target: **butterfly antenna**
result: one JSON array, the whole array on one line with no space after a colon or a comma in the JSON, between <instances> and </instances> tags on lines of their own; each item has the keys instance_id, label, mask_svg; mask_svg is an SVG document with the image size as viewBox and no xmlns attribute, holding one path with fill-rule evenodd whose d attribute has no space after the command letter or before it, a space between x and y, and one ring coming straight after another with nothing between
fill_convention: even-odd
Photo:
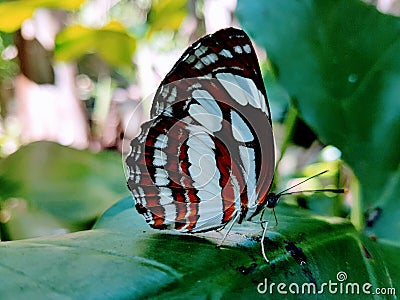
<instances>
[{"instance_id":1,"label":"butterfly antenna","mask_svg":"<svg viewBox=\"0 0 400 300\"><path fill-rule=\"evenodd\" d=\"M280 193L279 196L283 195L296 194L304 193L311 192L309 193L324 192L329 192L339 194L346 193L347 191L347 189L317 189L315 190L304 190L291 192L285 193Z\"/></svg>"},{"instance_id":2,"label":"butterfly antenna","mask_svg":"<svg viewBox=\"0 0 400 300\"><path fill-rule=\"evenodd\" d=\"M347 191L344 189L327 189L307 190L291 192L287 192L290 190L308 181L325 173L329 171L327 170L325 170L308 178L292 186L287 189L282 191L275 196L280 196L285 195L302 193L311 192L325 192L340 193L344 193Z\"/></svg>"},{"instance_id":3,"label":"butterfly antenna","mask_svg":"<svg viewBox=\"0 0 400 300\"><path fill-rule=\"evenodd\" d=\"M277 196L285 195L288 194L292 194L290 193L285 193L288 191L308 181L325 173L329 171L327 170L325 170L308 178L290 187L285 190L284 190L277 194Z\"/></svg>"}]
</instances>

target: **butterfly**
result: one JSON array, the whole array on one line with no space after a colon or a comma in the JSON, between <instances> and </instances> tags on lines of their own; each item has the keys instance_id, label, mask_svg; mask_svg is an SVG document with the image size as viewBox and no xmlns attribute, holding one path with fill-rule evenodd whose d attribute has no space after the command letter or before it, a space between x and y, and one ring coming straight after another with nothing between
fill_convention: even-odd
<instances>
[{"instance_id":1,"label":"butterfly","mask_svg":"<svg viewBox=\"0 0 400 300\"><path fill-rule=\"evenodd\" d=\"M247 34L242 29L228 28L203 37L188 48L162 81L154 97L149 121L143 124L139 136L131 141L129 154L126 159L128 186L135 200L135 207L151 227L157 229L173 229L181 232L196 233L222 228L228 223L234 224L249 220L267 208L275 208L282 194L269 193L274 176L275 158L274 141L270 109L257 57L253 46ZM263 249L263 257L268 261Z\"/></svg>"}]
</instances>

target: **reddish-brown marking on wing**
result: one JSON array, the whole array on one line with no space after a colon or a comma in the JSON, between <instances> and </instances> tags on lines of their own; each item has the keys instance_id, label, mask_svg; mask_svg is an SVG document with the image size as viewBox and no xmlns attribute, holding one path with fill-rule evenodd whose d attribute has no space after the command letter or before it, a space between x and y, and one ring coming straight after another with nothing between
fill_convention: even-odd
<instances>
[{"instance_id":1,"label":"reddish-brown marking on wing","mask_svg":"<svg viewBox=\"0 0 400 300\"><path fill-rule=\"evenodd\" d=\"M193 90L197 88L205 90L211 94L223 112L224 121L221 132L208 133L215 143L215 154L217 166L220 173L219 184L221 191L223 214L222 220L213 219L204 228L208 230L218 227L231 220L238 206L236 188L240 189L240 202L242 217L246 215L249 203L248 195L238 141L234 140L229 122L232 109L248 120L252 133L257 139L253 144L244 146L254 149L257 180L256 192L259 197L257 204L262 205L273 179L274 159L273 139L269 109L266 94L254 49L247 35L241 30L228 28L202 38L185 52L162 82L154 99L151 114L152 121L144 125L142 134L131 143L141 152L133 151L126 161L131 173L128 185L135 197L136 207L145 217L152 227L160 229L173 227L178 230L195 231L200 214L199 205L200 201L190 171L190 159L186 141L189 137L188 122L194 122L187 108L190 104ZM250 105L243 106L226 91L216 79L218 73L230 73L251 79L265 98L267 113ZM161 134L168 135L168 144L162 150L167 158L164 166L154 165L156 140ZM165 220L167 208L171 214L170 206L164 208L160 201L160 186L171 192L171 200L177 210L173 220ZM156 171L167 177L155 182ZM162 204L169 200L164 198ZM231 180L233 175L236 181Z\"/></svg>"}]
</instances>

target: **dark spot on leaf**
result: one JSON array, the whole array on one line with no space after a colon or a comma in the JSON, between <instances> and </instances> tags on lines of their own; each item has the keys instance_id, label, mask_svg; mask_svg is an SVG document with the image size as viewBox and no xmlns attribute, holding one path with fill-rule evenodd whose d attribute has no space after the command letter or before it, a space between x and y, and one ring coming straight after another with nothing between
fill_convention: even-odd
<instances>
[{"instance_id":1,"label":"dark spot on leaf","mask_svg":"<svg viewBox=\"0 0 400 300\"><path fill-rule=\"evenodd\" d=\"M366 225L368 228L372 228L375 224L382 214L383 211L382 208L378 207L375 208L370 210L366 212L365 217Z\"/></svg>"},{"instance_id":2,"label":"dark spot on leaf","mask_svg":"<svg viewBox=\"0 0 400 300\"><path fill-rule=\"evenodd\" d=\"M368 250L363 244L362 247L362 251L364 255L367 259L371 259L372 257L372 256Z\"/></svg>"},{"instance_id":3,"label":"dark spot on leaf","mask_svg":"<svg viewBox=\"0 0 400 300\"><path fill-rule=\"evenodd\" d=\"M243 275L247 275L251 273L256 269L257 265L256 263L252 263L249 267L241 266L236 269Z\"/></svg>"},{"instance_id":4,"label":"dark spot on leaf","mask_svg":"<svg viewBox=\"0 0 400 300\"><path fill-rule=\"evenodd\" d=\"M297 201L298 205L302 208L309 209L309 206L305 197L303 197L299 196L298 198L297 196Z\"/></svg>"},{"instance_id":5,"label":"dark spot on leaf","mask_svg":"<svg viewBox=\"0 0 400 300\"><path fill-rule=\"evenodd\" d=\"M258 236L252 236L248 237L249 242L250 241L259 242L261 241L261 236L257 235Z\"/></svg>"},{"instance_id":6,"label":"dark spot on leaf","mask_svg":"<svg viewBox=\"0 0 400 300\"><path fill-rule=\"evenodd\" d=\"M257 259L252 253L249 253L249 256L254 262L258 260Z\"/></svg>"},{"instance_id":7,"label":"dark spot on leaf","mask_svg":"<svg viewBox=\"0 0 400 300\"><path fill-rule=\"evenodd\" d=\"M371 234L367 236L373 241L377 241L378 238L377 237L375 234Z\"/></svg>"},{"instance_id":8,"label":"dark spot on leaf","mask_svg":"<svg viewBox=\"0 0 400 300\"><path fill-rule=\"evenodd\" d=\"M302 272L303 270L303 274L307 277L309 283L313 283L316 284L316 281L312 274L311 270L307 267L309 266L303 265Z\"/></svg>"},{"instance_id":9,"label":"dark spot on leaf","mask_svg":"<svg viewBox=\"0 0 400 300\"><path fill-rule=\"evenodd\" d=\"M302 249L296 246L295 243L289 241L285 247L285 248L289 253L295 260L299 265L304 265L306 264L307 258Z\"/></svg>"}]
</instances>

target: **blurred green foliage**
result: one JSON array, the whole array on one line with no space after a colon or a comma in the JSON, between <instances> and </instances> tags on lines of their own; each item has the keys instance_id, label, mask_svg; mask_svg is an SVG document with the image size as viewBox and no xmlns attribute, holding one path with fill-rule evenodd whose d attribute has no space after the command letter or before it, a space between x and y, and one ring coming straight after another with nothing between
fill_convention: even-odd
<instances>
[{"instance_id":1,"label":"blurred green foliage","mask_svg":"<svg viewBox=\"0 0 400 300\"><path fill-rule=\"evenodd\" d=\"M22 148L0 162L0 214L1 240L13 240L55 233L88 229L104 209L128 191L125 184L120 155L109 152L94 154L89 151L80 151L46 143L36 143ZM52 9L62 11L71 11L65 19L66 25L56 36L54 50L48 61L54 66L59 61L67 61L76 63L83 78L95 86L85 97L88 116L93 115L96 119L91 122L93 137L98 138L99 132L97 123L101 118L105 121L110 109L110 99L113 89L119 87L128 88L136 78L133 57L138 42L144 44L151 40L150 33L166 30L173 31L178 29L187 13L186 7L187 1L146 1L139 3L132 1L119 1L109 8L109 16L104 20L106 24L100 27L83 25L88 20L85 16L93 3L80 0L68 1L57 1L49 0L0 2L0 52L10 45L17 52L14 40L24 21L32 17L38 9ZM10 142L21 145L14 133L18 131L17 125L8 126L5 121L7 117L7 107L13 107L13 95L3 93L6 83L11 91L13 81L18 73L18 56L11 59L0 58L1 115L0 122L0 148ZM152 15L153 20L147 22L143 14ZM100 171L101 166L104 172Z\"/></svg>"},{"instance_id":2,"label":"blurred green foliage","mask_svg":"<svg viewBox=\"0 0 400 300\"><path fill-rule=\"evenodd\" d=\"M15 1L7 1L0 3L0 31L7 32L13 32L19 29L24 21L29 18L33 15L36 9L41 8L61 9L68 10L74 10L79 8L86 0L34 0L36 1L28 0L19 0Z\"/></svg>"},{"instance_id":3,"label":"blurred green foliage","mask_svg":"<svg viewBox=\"0 0 400 300\"><path fill-rule=\"evenodd\" d=\"M8 60L4 60L0 58L0 81L3 81L7 79L12 78L17 74L18 68L17 64L13 61ZM0 53L2 53L5 49L8 46L13 43L12 35L4 33L0 33Z\"/></svg>"},{"instance_id":4,"label":"blurred green foliage","mask_svg":"<svg viewBox=\"0 0 400 300\"><path fill-rule=\"evenodd\" d=\"M238 4L237 13L243 26L259 45L266 49L278 81L288 92L303 119L308 123L323 142L337 147L341 150L344 161L348 163L359 179L362 197L353 199L359 215L363 215L366 208L379 207L383 209L382 217L393 221L377 222L376 227L382 237L396 241L400 240L400 223L396 222L400 216L397 193L400 189L400 153L397 148L400 141L400 108L398 99L400 94L400 62L399 58L400 46L398 40L400 25L399 18L379 13L373 6L357 1L292 1L288 3L274 0L266 2L241 0ZM364 224L356 224L360 228Z\"/></svg>"},{"instance_id":5,"label":"blurred green foliage","mask_svg":"<svg viewBox=\"0 0 400 300\"><path fill-rule=\"evenodd\" d=\"M151 24L148 34L151 35L153 32L165 30L178 30L187 14L187 8L188 0L154 0L148 15L149 20L149 24Z\"/></svg>"},{"instance_id":6,"label":"blurred green foliage","mask_svg":"<svg viewBox=\"0 0 400 300\"><path fill-rule=\"evenodd\" d=\"M87 53L96 53L112 66L120 67L123 66L132 66L132 57L135 50L136 42L135 38L130 34L122 24L116 21L112 21L100 29L89 28L79 25L73 25L66 28L58 34L56 39L55 58L59 60L75 60Z\"/></svg>"},{"instance_id":7,"label":"blurred green foliage","mask_svg":"<svg viewBox=\"0 0 400 300\"><path fill-rule=\"evenodd\" d=\"M125 183L120 154L106 151L96 154L64 147L54 143L38 142L22 148L15 153L0 161L0 212L2 216L2 240L7 239L11 240L43 235L87 229L106 208L128 192Z\"/></svg>"}]
</instances>

